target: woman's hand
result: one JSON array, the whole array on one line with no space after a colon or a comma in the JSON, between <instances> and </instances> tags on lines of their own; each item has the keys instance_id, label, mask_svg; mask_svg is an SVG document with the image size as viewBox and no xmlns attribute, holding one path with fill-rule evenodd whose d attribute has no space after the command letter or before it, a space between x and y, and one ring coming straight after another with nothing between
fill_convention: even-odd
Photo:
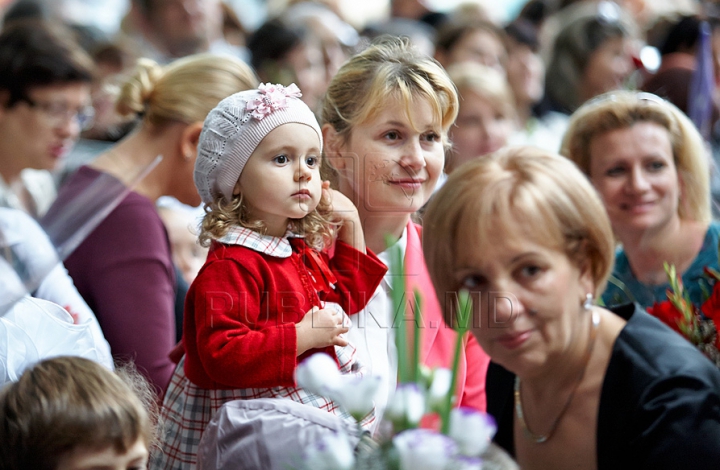
<instances>
[{"instance_id":1,"label":"woman's hand","mask_svg":"<svg viewBox=\"0 0 720 470\"><path fill-rule=\"evenodd\" d=\"M365 241L357 208L350 199L340 192L330 188L330 181L323 181L322 186L322 195L321 202L318 208L322 214L330 217L332 221L341 224L338 233L338 239L352 246L359 251L366 253Z\"/></svg>"},{"instance_id":2,"label":"woman's hand","mask_svg":"<svg viewBox=\"0 0 720 470\"><path fill-rule=\"evenodd\" d=\"M346 346L349 342L339 335L349 332L349 322L344 312L331 308L318 309L316 306L309 310L300 322L296 324L297 338L297 355L299 356L308 350L318 348L322 348L335 345L340 346Z\"/></svg>"}]
</instances>

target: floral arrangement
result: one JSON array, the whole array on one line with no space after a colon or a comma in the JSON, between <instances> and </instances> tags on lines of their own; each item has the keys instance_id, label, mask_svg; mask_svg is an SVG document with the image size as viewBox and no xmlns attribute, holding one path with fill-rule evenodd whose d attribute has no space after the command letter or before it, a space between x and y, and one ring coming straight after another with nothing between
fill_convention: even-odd
<instances>
[{"instance_id":1,"label":"floral arrangement","mask_svg":"<svg viewBox=\"0 0 720 470\"><path fill-rule=\"evenodd\" d=\"M456 391L455 386L463 336L467 333L472 310L470 296L464 291L459 297L456 330L458 334L452 369L441 368L429 369L419 363L421 329L416 321L412 339L402 326L396 329L396 340L398 355L398 386L374 438L358 426L359 443L353 447L351 436L336 434L325 438L306 449L303 459L306 468L314 470L411 470L482 470L482 457L497 429L492 416L467 408L454 408ZM359 423L373 408L373 397L379 385L379 376L344 376L339 373L333 360L327 355L315 354L299 365L295 374L298 384L310 391L330 398L346 411ZM405 287L402 264L402 254L399 247L391 247L392 298L395 315L406 313L403 297ZM420 297L416 291L414 307L420 312ZM424 427L439 421L439 430Z\"/></svg>"},{"instance_id":2,"label":"floral arrangement","mask_svg":"<svg viewBox=\"0 0 720 470\"><path fill-rule=\"evenodd\" d=\"M715 270L706 266L705 273L713 285L712 290L704 302L699 306L692 303L673 264L664 263L664 268L669 280L670 287L667 291L667 300L656 303L647 310L684 337L696 347L717 366L720 367L720 317L720 273Z\"/></svg>"}]
</instances>

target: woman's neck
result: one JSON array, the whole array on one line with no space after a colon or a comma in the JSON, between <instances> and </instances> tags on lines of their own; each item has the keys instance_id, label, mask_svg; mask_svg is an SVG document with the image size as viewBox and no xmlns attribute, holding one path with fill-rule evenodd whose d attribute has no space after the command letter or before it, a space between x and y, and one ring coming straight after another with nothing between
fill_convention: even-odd
<instances>
[{"instance_id":1,"label":"woman's neck","mask_svg":"<svg viewBox=\"0 0 720 470\"><path fill-rule=\"evenodd\" d=\"M410 220L410 214L403 213L395 214L368 212L360 210L359 213L365 237L366 246L375 253L383 252L387 247L386 237L389 236L395 240L399 239L402 235L403 231Z\"/></svg>"},{"instance_id":2,"label":"woman's neck","mask_svg":"<svg viewBox=\"0 0 720 470\"><path fill-rule=\"evenodd\" d=\"M140 128L132 133L109 150L102 154L90 164L91 167L114 176L128 186L158 155L163 155L163 160L169 159L168 151L166 140L144 128ZM158 166L145 176L134 186L133 190L153 201L166 193L167 179L173 172L165 170L168 161L161 161Z\"/></svg>"},{"instance_id":3,"label":"woman's neck","mask_svg":"<svg viewBox=\"0 0 720 470\"><path fill-rule=\"evenodd\" d=\"M21 173L23 168L15 166L13 161L10 158L4 161L0 157L0 175L8 186L11 186L15 183L19 182Z\"/></svg>"},{"instance_id":4,"label":"woman's neck","mask_svg":"<svg viewBox=\"0 0 720 470\"><path fill-rule=\"evenodd\" d=\"M633 273L639 281L646 284L655 285L667 283L667 275L664 269L664 262L674 265L679 273L685 272L696 258L702 246L708 225L697 221L683 220L678 218L676 222L670 224L662 229L655 232L646 231L638 235L619 237Z\"/></svg>"},{"instance_id":5,"label":"woman's neck","mask_svg":"<svg viewBox=\"0 0 720 470\"><path fill-rule=\"evenodd\" d=\"M596 339L592 319L592 312L583 310L575 314L581 319L576 324L572 340L567 342L568 346L563 350L555 353L548 359L543 367L534 369L527 374L517 373L522 380L523 388L535 403L553 402L555 397L566 394L564 392L576 386L586 367ZM595 315L601 315L599 309Z\"/></svg>"}]
</instances>

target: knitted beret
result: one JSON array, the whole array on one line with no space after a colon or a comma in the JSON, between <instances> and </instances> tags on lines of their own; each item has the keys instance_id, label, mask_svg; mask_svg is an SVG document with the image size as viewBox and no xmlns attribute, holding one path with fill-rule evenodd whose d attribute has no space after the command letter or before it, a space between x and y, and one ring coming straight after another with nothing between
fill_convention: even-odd
<instances>
[{"instance_id":1,"label":"knitted beret","mask_svg":"<svg viewBox=\"0 0 720 470\"><path fill-rule=\"evenodd\" d=\"M320 127L314 114L306 104L300 100L301 92L294 83L287 87L267 83L261 85L256 89L236 93L222 100L209 114L205 120L198 144L198 154L194 169L194 183L204 203L210 203L224 196L227 202L232 200L233 190L249 158L267 134L279 126L288 123L296 123L305 124L315 130L322 146L322 137Z\"/></svg>"}]
</instances>

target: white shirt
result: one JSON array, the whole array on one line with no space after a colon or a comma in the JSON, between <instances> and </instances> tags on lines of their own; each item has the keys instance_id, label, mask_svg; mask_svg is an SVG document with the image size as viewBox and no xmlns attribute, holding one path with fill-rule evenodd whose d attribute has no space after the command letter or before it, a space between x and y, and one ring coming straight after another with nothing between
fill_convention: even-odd
<instances>
[{"instance_id":1,"label":"white shirt","mask_svg":"<svg viewBox=\"0 0 720 470\"><path fill-rule=\"evenodd\" d=\"M383 379L375 398L375 403L377 419L375 426L381 421L382 415L394 393L397 383L397 353L394 330L392 326L391 275L389 270L364 309L352 317L352 325L348 334L348 339L357 349L358 362L364 366L370 375L377 375ZM407 245L407 228L397 243L400 247L404 258ZM387 266L390 262L390 253L386 250L376 255Z\"/></svg>"}]
</instances>

